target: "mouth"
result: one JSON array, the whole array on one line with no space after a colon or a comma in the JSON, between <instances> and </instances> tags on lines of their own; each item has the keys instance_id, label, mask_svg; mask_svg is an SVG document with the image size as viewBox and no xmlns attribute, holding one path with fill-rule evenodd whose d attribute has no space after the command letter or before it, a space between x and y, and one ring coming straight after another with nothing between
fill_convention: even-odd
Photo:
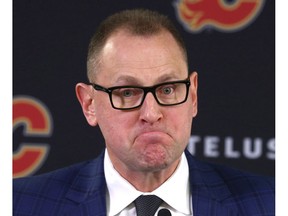
<instances>
[{"instance_id":1,"label":"mouth","mask_svg":"<svg viewBox=\"0 0 288 216\"><path fill-rule=\"evenodd\" d=\"M165 132L157 130L158 131L146 131L141 133L136 137L135 141L142 144L165 144L167 140L170 136Z\"/></svg>"}]
</instances>

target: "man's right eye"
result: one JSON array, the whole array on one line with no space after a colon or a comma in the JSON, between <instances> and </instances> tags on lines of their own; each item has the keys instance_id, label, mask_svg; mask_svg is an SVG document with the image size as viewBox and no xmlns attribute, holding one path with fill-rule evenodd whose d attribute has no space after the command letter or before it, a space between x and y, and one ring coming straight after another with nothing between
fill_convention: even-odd
<instances>
[{"instance_id":1,"label":"man's right eye","mask_svg":"<svg viewBox=\"0 0 288 216\"><path fill-rule=\"evenodd\" d=\"M134 95L135 95L133 89L125 89L121 91L121 96L126 97L130 97Z\"/></svg>"}]
</instances>

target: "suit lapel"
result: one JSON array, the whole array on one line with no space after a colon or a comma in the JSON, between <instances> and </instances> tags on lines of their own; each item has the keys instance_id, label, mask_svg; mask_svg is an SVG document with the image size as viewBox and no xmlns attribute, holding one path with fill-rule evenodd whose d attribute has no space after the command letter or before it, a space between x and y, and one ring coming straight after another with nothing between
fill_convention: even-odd
<instances>
[{"instance_id":1,"label":"suit lapel","mask_svg":"<svg viewBox=\"0 0 288 216\"><path fill-rule=\"evenodd\" d=\"M102 152L100 156L90 162L84 167L80 171L76 177L71 187L66 196L67 200L71 201L78 206L73 208L69 207L69 212L65 213L70 216L87 216L98 215L96 216L106 215L106 184L104 172L104 152Z\"/></svg>"},{"instance_id":2,"label":"suit lapel","mask_svg":"<svg viewBox=\"0 0 288 216\"><path fill-rule=\"evenodd\" d=\"M193 156L187 151L185 151L189 166L189 173L190 189L192 194L193 216L214 215L228 216L237 215L233 210L225 206L221 202L230 197L231 197L231 193L229 189L221 177L213 168L208 165L201 162L195 160Z\"/></svg>"}]
</instances>

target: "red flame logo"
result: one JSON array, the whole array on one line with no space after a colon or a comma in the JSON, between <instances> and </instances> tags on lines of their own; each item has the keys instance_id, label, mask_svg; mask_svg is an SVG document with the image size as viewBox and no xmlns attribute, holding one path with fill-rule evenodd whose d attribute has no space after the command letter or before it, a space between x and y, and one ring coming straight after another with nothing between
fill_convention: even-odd
<instances>
[{"instance_id":1,"label":"red flame logo","mask_svg":"<svg viewBox=\"0 0 288 216\"><path fill-rule=\"evenodd\" d=\"M175 6L177 10L179 19L188 31L194 32L198 32L209 26L209 27L213 27L221 31L235 31L243 28L250 24L258 15L262 8L264 4L264 0L236 0L230 3L226 0L178 0Z\"/></svg>"}]
</instances>

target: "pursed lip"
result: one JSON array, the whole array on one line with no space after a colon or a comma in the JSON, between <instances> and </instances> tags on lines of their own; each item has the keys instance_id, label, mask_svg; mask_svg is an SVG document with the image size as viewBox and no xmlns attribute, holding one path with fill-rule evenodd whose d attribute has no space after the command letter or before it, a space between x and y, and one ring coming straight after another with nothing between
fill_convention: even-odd
<instances>
[{"instance_id":1,"label":"pursed lip","mask_svg":"<svg viewBox=\"0 0 288 216\"><path fill-rule=\"evenodd\" d=\"M136 141L137 139L140 140L145 141L151 143L159 142L163 141L163 137L167 136L171 136L164 130L160 129L146 129L139 131L136 136L135 139Z\"/></svg>"},{"instance_id":2,"label":"pursed lip","mask_svg":"<svg viewBox=\"0 0 288 216\"><path fill-rule=\"evenodd\" d=\"M144 129L140 129L137 133L136 132L137 136L144 134L147 134L152 133L150 134L157 133L163 133L167 134L167 131L161 128L142 128Z\"/></svg>"}]
</instances>

